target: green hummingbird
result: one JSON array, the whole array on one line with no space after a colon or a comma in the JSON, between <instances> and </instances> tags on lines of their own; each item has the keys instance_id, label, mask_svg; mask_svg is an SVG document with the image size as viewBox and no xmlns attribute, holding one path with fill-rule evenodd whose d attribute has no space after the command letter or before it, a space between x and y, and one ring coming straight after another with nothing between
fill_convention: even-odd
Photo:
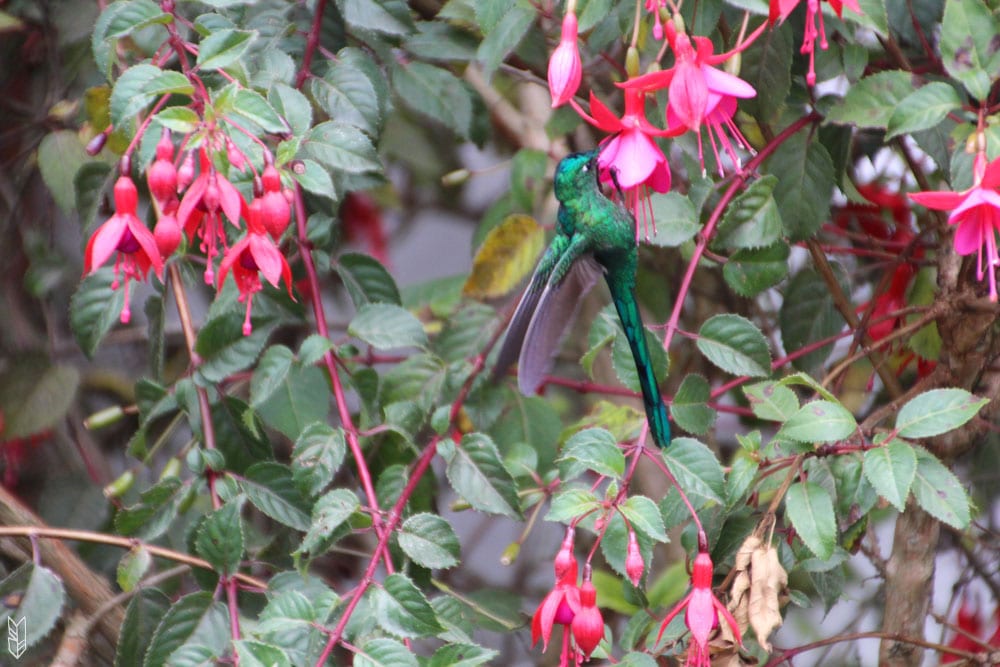
<instances>
[{"instance_id":1,"label":"green hummingbird","mask_svg":"<svg viewBox=\"0 0 1000 667\"><path fill-rule=\"evenodd\" d=\"M495 376L504 372L517 358L519 390L526 395L534 395L551 369L555 353L584 296L603 273L631 349L637 371L650 430L657 445L664 448L670 444L670 428L667 414L652 367L635 293L638 258L634 218L628 210L603 194L599 181L598 152L594 151L571 154L560 161L554 176L554 193L560 204L557 217L557 233L543 255L512 317L495 366Z\"/></svg>"}]
</instances>

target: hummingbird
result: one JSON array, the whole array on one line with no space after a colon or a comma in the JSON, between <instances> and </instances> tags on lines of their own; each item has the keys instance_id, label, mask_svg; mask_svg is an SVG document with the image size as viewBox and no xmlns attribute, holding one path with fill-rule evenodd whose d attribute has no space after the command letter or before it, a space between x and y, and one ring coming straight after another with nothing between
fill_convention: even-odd
<instances>
[{"instance_id":1,"label":"hummingbird","mask_svg":"<svg viewBox=\"0 0 1000 667\"><path fill-rule=\"evenodd\" d=\"M561 160L554 175L554 193L560 204L557 216L556 234L543 255L511 319L494 368L494 378L503 373L516 359L518 363L518 387L525 396L535 394L552 367L559 345L583 298L603 273L630 347L640 383L646 415L652 437L658 446L665 447L670 444L670 428L667 414L652 367L635 291L638 256L633 215L625 207L604 195L599 179L598 150L567 155Z\"/></svg>"}]
</instances>

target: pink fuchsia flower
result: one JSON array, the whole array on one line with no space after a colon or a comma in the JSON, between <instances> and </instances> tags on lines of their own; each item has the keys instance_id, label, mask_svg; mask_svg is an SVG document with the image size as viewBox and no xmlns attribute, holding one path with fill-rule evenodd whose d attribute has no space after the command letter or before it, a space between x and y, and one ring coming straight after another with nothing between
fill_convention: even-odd
<instances>
[{"instance_id":1,"label":"pink fuchsia flower","mask_svg":"<svg viewBox=\"0 0 1000 667\"><path fill-rule=\"evenodd\" d=\"M147 181L150 192L162 207L172 200L176 200L177 188L177 171L172 161L173 157L173 147L169 130L164 129L160 140L155 149L156 158L147 170Z\"/></svg>"},{"instance_id":2,"label":"pink fuchsia flower","mask_svg":"<svg viewBox=\"0 0 1000 667\"><path fill-rule=\"evenodd\" d=\"M580 601L580 607L573 619L571 627L574 640L578 649L582 654L584 659L588 660L604 636L604 625L602 615L596 604L596 590L590 578L590 565L585 566L584 581L579 591Z\"/></svg>"},{"instance_id":3,"label":"pink fuchsia flower","mask_svg":"<svg viewBox=\"0 0 1000 667\"><path fill-rule=\"evenodd\" d=\"M980 152L976 157L974 167L974 187L959 193L948 191L932 191L909 194L910 198L928 208L936 210L951 210L948 220L949 224L957 225L954 241L955 251L962 256L978 252L977 277L980 281L988 272L990 301L997 302L996 268L1000 263L1000 255L997 248L997 234L1000 229L1000 157L986 165L985 156Z\"/></svg>"},{"instance_id":4,"label":"pink fuchsia flower","mask_svg":"<svg viewBox=\"0 0 1000 667\"><path fill-rule=\"evenodd\" d=\"M573 529L568 527L566 536L554 561L556 583L552 590L543 599L532 618L532 646L541 638L543 642L543 652L547 649L553 628L556 623L569 628L581 606L580 591L577 585L578 566L573 551Z\"/></svg>"},{"instance_id":5,"label":"pink fuchsia flower","mask_svg":"<svg viewBox=\"0 0 1000 667\"><path fill-rule=\"evenodd\" d=\"M654 18L654 25L652 31L654 39L658 40L662 40L664 35L663 27L660 14L660 9L665 6L667 0L645 0L645 6L646 10L652 13Z\"/></svg>"},{"instance_id":6,"label":"pink fuchsia flower","mask_svg":"<svg viewBox=\"0 0 1000 667\"><path fill-rule=\"evenodd\" d=\"M644 562L637 540L635 532L630 530L628 534L628 542L625 563L625 567L626 573L633 586L638 587L644 570Z\"/></svg>"},{"instance_id":7,"label":"pink fuchsia flower","mask_svg":"<svg viewBox=\"0 0 1000 667\"><path fill-rule=\"evenodd\" d=\"M273 239L278 241L290 223L291 212L289 202L282 191L280 174L273 164L267 164L262 173L263 192L261 196L261 222Z\"/></svg>"},{"instance_id":8,"label":"pink fuchsia flower","mask_svg":"<svg viewBox=\"0 0 1000 667\"><path fill-rule=\"evenodd\" d=\"M291 271L286 259L272 240L260 220L260 199L255 199L249 210L247 235L227 250L219 266L219 289L221 290L227 275L231 270L240 294L238 301L247 304L242 332L246 337L252 332L251 317L252 297L262 289L260 274L274 287L278 287L279 281L283 280L291 298Z\"/></svg>"},{"instance_id":9,"label":"pink fuchsia flower","mask_svg":"<svg viewBox=\"0 0 1000 667\"><path fill-rule=\"evenodd\" d=\"M821 0L806 0L806 15L804 36L800 52L809 55L809 67L807 75L807 83L811 86L815 84L816 78L814 63L816 37L820 38L820 47L825 51L828 47L828 43L820 4ZM779 18L783 22L787 17L802 0L770 0L770 10L769 23L774 24ZM827 0L839 18L841 17L844 4L858 14L862 13L857 0Z\"/></svg>"},{"instance_id":10,"label":"pink fuchsia flower","mask_svg":"<svg viewBox=\"0 0 1000 667\"><path fill-rule=\"evenodd\" d=\"M738 642L742 641L738 625L733 617L723 604L716 598L712 591L713 563L707 551L707 541L702 533L699 537L699 551L695 559L692 572L692 589L665 618L661 625L657 638L658 643L670 621L685 608L685 623L691 633L691 641L689 646L685 666L710 667L711 663L708 641L712 632L719 624L720 616L726 621Z\"/></svg>"},{"instance_id":11,"label":"pink fuchsia flower","mask_svg":"<svg viewBox=\"0 0 1000 667\"><path fill-rule=\"evenodd\" d=\"M582 74L582 64L577 42L578 32L577 18L571 6L565 14L562 25L560 43L551 56L548 67L548 83L552 100L551 107L556 108L568 102L576 93L580 85Z\"/></svg>"},{"instance_id":12,"label":"pink fuchsia flower","mask_svg":"<svg viewBox=\"0 0 1000 667\"><path fill-rule=\"evenodd\" d=\"M114 188L115 213L96 230L89 240L85 251L84 273L91 273L106 262L111 256L116 254L114 270L115 278L111 287L117 290L120 274L123 278L125 294L124 304L120 317L121 322L127 324L130 320L129 291L129 281L135 279L144 280L151 266L162 281L164 266L153 234L138 218L136 214L138 199L137 189L129 176L119 176Z\"/></svg>"}]
</instances>

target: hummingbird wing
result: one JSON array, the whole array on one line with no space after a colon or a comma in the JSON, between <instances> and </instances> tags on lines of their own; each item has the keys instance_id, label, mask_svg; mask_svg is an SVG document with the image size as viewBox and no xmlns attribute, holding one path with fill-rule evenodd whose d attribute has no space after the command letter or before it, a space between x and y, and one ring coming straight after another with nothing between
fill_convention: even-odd
<instances>
[{"instance_id":1,"label":"hummingbird wing","mask_svg":"<svg viewBox=\"0 0 1000 667\"><path fill-rule=\"evenodd\" d=\"M563 279L557 283L548 282L538 298L524 333L518 361L518 384L522 394L531 395L537 392L545 377L551 370L561 342L574 318L584 297L603 273L603 269L591 255L585 253L575 260ZM520 314L523 298L515 317Z\"/></svg>"}]
</instances>

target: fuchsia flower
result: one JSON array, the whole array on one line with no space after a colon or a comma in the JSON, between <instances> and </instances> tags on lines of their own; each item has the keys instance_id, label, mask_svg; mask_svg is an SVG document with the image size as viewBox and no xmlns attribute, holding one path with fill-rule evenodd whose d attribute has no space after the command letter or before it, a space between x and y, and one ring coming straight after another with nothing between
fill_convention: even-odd
<instances>
[{"instance_id":1,"label":"fuchsia flower","mask_svg":"<svg viewBox=\"0 0 1000 667\"><path fill-rule=\"evenodd\" d=\"M994 302L998 300L996 281L996 268L1000 263L997 245L997 234L1000 229L1000 158L987 164L984 153L979 153L974 160L974 186L960 193L948 191L932 191L909 194L910 198L928 208L936 210L951 210L948 220L949 224L957 225L954 241L955 251L962 256L978 252L977 278L982 281L984 273L988 273L990 300Z\"/></svg>"},{"instance_id":2,"label":"fuchsia flower","mask_svg":"<svg viewBox=\"0 0 1000 667\"><path fill-rule=\"evenodd\" d=\"M129 281L135 279L144 280L151 266L162 281L164 265L152 232L136 216L138 200L137 189L129 176L122 174L114 185L115 213L96 230L89 240L85 251L84 274L91 273L106 262L112 255L117 254L114 268L115 280L110 287L117 290L119 283L119 275L123 275L125 298L119 321L126 324L130 321L129 290Z\"/></svg>"},{"instance_id":3,"label":"fuchsia flower","mask_svg":"<svg viewBox=\"0 0 1000 667\"><path fill-rule=\"evenodd\" d=\"M633 586L638 587L643 573L645 564L638 544L635 532L629 529L625 566L626 573Z\"/></svg>"},{"instance_id":4,"label":"fuchsia flower","mask_svg":"<svg viewBox=\"0 0 1000 667\"><path fill-rule=\"evenodd\" d=\"M551 107L555 108L564 104L574 96L580 84L582 75L582 64L577 42L578 32L577 17L572 9L568 9L562 24L560 43L551 56L548 67L548 83L552 100Z\"/></svg>"},{"instance_id":5,"label":"fuchsia flower","mask_svg":"<svg viewBox=\"0 0 1000 667\"><path fill-rule=\"evenodd\" d=\"M646 10L652 13L654 18L654 24L652 32L654 39L658 40L662 40L664 35L660 14L660 9L666 5L665 0L645 0L645 6Z\"/></svg>"},{"instance_id":6,"label":"fuchsia flower","mask_svg":"<svg viewBox=\"0 0 1000 667\"><path fill-rule=\"evenodd\" d=\"M580 591L577 586L578 566L573 551L573 529L568 527L566 536L554 561L556 583L552 590L544 598L532 618L532 645L536 644L540 637L543 641L543 651L547 650L554 624L558 623L568 628L573 622L574 618L581 607Z\"/></svg>"},{"instance_id":7,"label":"fuchsia flower","mask_svg":"<svg viewBox=\"0 0 1000 667\"><path fill-rule=\"evenodd\" d=\"M719 624L720 615L728 624L738 642L742 641L738 625L733 617L723 604L716 598L712 591L713 563L707 551L707 540L703 533L699 537L699 551L694 562L692 574L692 589L663 620L657 638L658 643L672 619L685 608L685 622L691 634L691 641L689 646L685 666L710 667L711 663L708 643L711 633Z\"/></svg>"},{"instance_id":8,"label":"fuchsia flower","mask_svg":"<svg viewBox=\"0 0 1000 667\"><path fill-rule=\"evenodd\" d=\"M574 640L583 657L588 660L604 636L604 626L602 614L596 605L596 590L590 578L590 566L586 565L585 570L584 581L579 591L580 603L580 608L574 617L571 626Z\"/></svg>"},{"instance_id":9,"label":"fuchsia flower","mask_svg":"<svg viewBox=\"0 0 1000 667\"><path fill-rule=\"evenodd\" d=\"M672 68L633 78L619 85L627 90L632 89L651 92L664 88L668 88L668 102L666 112L668 132L675 136L689 130L698 134L699 157L704 168L701 132L702 125L707 126L709 140L721 172L718 143L735 163L740 164L733 144L750 151L750 146L732 119L736 109L736 98L753 98L757 92L749 83L716 67L751 44L767 25L762 25L736 48L728 52L714 55L712 41L703 37L689 38L685 33L678 33L672 22L666 22L666 37L675 55L676 63Z\"/></svg>"},{"instance_id":10,"label":"fuchsia flower","mask_svg":"<svg viewBox=\"0 0 1000 667\"><path fill-rule=\"evenodd\" d=\"M800 52L809 55L809 69L807 75L807 83L811 86L815 84L816 79L814 64L816 38L820 37L820 47L825 51L828 47L828 43L820 4L821 0L806 0L806 15L804 36ZM783 22L787 17L802 0L770 0L770 10L769 23L774 24L779 18ZM857 0L827 0L839 19L841 17L844 4L858 14L862 13Z\"/></svg>"}]
</instances>

